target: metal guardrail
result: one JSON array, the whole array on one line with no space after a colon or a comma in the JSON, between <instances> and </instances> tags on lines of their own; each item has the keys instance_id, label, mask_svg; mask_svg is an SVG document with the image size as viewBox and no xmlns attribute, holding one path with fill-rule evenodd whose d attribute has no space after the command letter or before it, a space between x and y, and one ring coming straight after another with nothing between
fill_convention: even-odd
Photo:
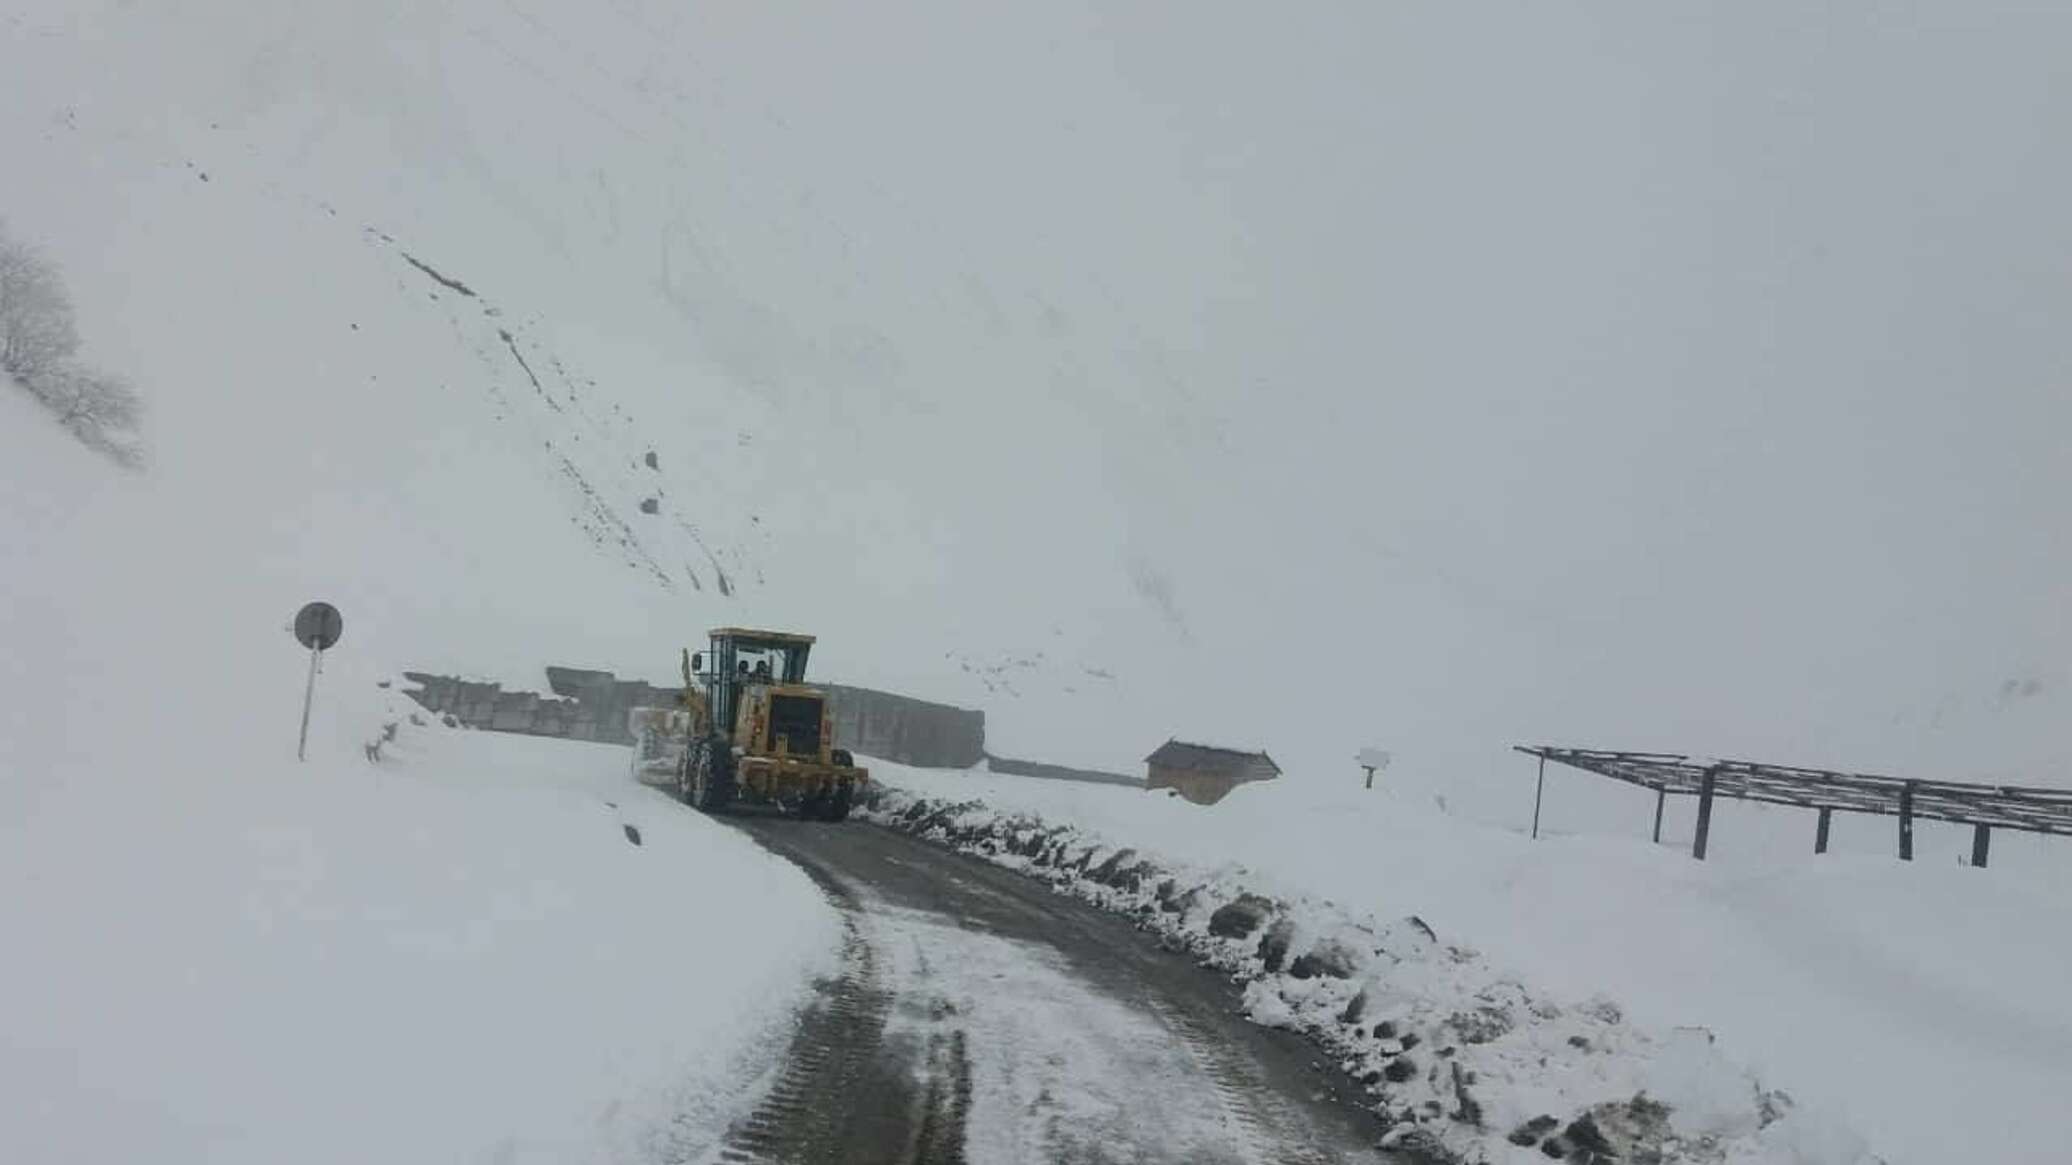
<instances>
[{"instance_id":1,"label":"metal guardrail","mask_svg":"<svg viewBox=\"0 0 2072 1165\"><path fill-rule=\"evenodd\" d=\"M1718 796L1818 810L1815 853L1826 852L1832 813L1838 811L1890 816L1899 820L1899 857L1912 859L1913 821L1924 818L1974 826L1973 865L1986 866L1991 830L1996 828L2072 837L2072 790L1912 779L1683 755L1519 745L1514 750L1539 759L1542 790L1545 762L1551 761L1653 790L1657 793L1654 838L1659 843L1663 805L1669 795L1699 797L1699 815L1692 856L1703 859L1709 834L1712 802ZM1537 837L1540 797L1536 792L1533 835Z\"/></svg>"}]
</instances>

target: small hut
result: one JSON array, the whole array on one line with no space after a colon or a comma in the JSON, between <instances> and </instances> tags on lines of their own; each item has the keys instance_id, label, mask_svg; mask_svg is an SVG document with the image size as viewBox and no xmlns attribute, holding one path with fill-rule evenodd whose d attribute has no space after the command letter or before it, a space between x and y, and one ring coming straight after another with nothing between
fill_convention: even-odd
<instances>
[{"instance_id":1,"label":"small hut","mask_svg":"<svg viewBox=\"0 0 2072 1165\"><path fill-rule=\"evenodd\" d=\"M1276 779L1282 771L1264 752L1252 753L1170 740L1148 757L1147 789L1172 788L1193 803L1206 805L1218 802L1240 783Z\"/></svg>"}]
</instances>

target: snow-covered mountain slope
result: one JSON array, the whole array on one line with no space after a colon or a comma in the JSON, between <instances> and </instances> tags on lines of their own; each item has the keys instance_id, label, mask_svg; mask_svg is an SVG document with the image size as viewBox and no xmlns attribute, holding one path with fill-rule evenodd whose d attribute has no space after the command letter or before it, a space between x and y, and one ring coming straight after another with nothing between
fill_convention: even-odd
<instances>
[{"instance_id":1,"label":"snow-covered mountain slope","mask_svg":"<svg viewBox=\"0 0 2072 1165\"><path fill-rule=\"evenodd\" d=\"M318 593L347 609L358 660L491 674L530 685L546 659L666 678L673 647L713 622L791 623L824 633L826 673L985 706L1000 749L1120 767L1169 734L1270 748L1296 775L1328 780L1360 744L1395 748L1394 778L1482 818L1522 820L1519 738L1680 749L1946 776L2063 780L2066 757L2066 341L2054 318L2066 177L2033 137L2065 97L2046 83L2047 17L1941 15L1819 29L1752 12L1701 30L1665 20L1510 13L1517 51L1437 11L1309 10L1262 33L1233 12L1199 11L1186 31L1063 7L984 20L922 3L858 15L688 12L663 4L253 5L220 0L175 8L44 2L5 16L7 217L71 278L94 359L136 377L155 406L156 491L182 518L160 535L211 568L155 593L208 642L264 625ZM189 600L240 571L254 597L223 626ZM1581 790L1559 802L1574 828L1619 811L1620 790ZM1851 87L1811 44L1844 36Z\"/></svg>"},{"instance_id":2,"label":"snow-covered mountain slope","mask_svg":"<svg viewBox=\"0 0 2072 1165\"><path fill-rule=\"evenodd\" d=\"M2068 757L2056 714L1959 722L1919 711L2034 678L2065 708L2068 418L2064 217L2072 180L2045 136L2072 100L2050 80L2064 15L1948 5L1902 15L1745 8L1712 17L1317 3L1267 20L1247 5L1194 6L1184 18L1080 4L978 8L926 0L856 9L492 0L350 6L210 0L176 6L34 0L0 17L6 216L72 279L93 359L134 376L154 403L159 470L303 591L331 594L381 659L531 682L548 659L666 677L674 644L717 621L797 623L827 635L827 673L987 706L1002 749L1120 766L1172 733L1266 747L1299 769L1330 771L1376 740L1436 780L1482 782L1511 740L1546 738L1959 775L2061 776Z\"/></svg>"}]
</instances>

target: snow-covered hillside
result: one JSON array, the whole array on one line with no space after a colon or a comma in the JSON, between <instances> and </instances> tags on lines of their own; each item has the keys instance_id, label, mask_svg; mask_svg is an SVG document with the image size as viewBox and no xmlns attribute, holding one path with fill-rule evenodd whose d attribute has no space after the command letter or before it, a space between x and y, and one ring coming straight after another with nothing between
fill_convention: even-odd
<instances>
[{"instance_id":1,"label":"snow-covered hillside","mask_svg":"<svg viewBox=\"0 0 2072 1165\"><path fill-rule=\"evenodd\" d=\"M154 403L162 472L203 486L207 513L356 617L356 644L387 660L532 683L550 659L667 679L672 644L716 621L799 623L826 634L829 674L987 706L1002 750L1121 766L1170 734L1223 737L1316 770L1379 738L1434 779L1478 784L1517 738L1679 749L1876 769L2061 777L2067 700L2066 343L2067 168L2045 144L2072 99L2050 79L2065 15L1967 5L1809 15L1779 4L1708 16L1317 3L1267 17L1243 4L1118 13L1103 5L971 6L922 0L857 9L492 0L351 5L213 0L176 6L33 0L0 17L7 175L0 211L69 273L94 359L134 377Z\"/></svg>"}]
</instances>

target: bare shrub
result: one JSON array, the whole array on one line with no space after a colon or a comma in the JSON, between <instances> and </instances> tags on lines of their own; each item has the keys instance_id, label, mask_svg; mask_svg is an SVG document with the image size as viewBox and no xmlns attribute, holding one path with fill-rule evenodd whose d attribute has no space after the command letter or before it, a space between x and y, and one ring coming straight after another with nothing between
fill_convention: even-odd
<instances>
[{"instance_id":1,"label":"bare shrub","mask_svg":"<svg viewBox=\"0 0 2072 1165\"><path fill-rule=\"evenodd\" d=\"M80 441L129 469L143 465L141 430L144 404L134 388L122 378L76 365L71 361L79 346L72 305L58 271L33 248L9 236L0 221L0 371L30 392Z\"/></svg>"},{"instance_id":2,"label":"bare shrub","mask_svg":"<svg viewBox=\"0 0 2072 1165\"><path fill-rule=\"evenodd\" d=\"M76 352L79 344L70 301L56 270L33 249L10 238L0 222L0 370L23 382L63 364Z\"/></svg>"},{"instance_id":3,"label":"bare shrub","mask_svg":"<svg viewBox=\"0 0 2072 1165\"><path fill-rule=\"evenodd\" d=\"M126 380L104 373L67 365L29 377L26 385L81 442L132 468L141 464L141 450L137 435L143 418L143 400Z\"/></svg>"}]
</instances>

